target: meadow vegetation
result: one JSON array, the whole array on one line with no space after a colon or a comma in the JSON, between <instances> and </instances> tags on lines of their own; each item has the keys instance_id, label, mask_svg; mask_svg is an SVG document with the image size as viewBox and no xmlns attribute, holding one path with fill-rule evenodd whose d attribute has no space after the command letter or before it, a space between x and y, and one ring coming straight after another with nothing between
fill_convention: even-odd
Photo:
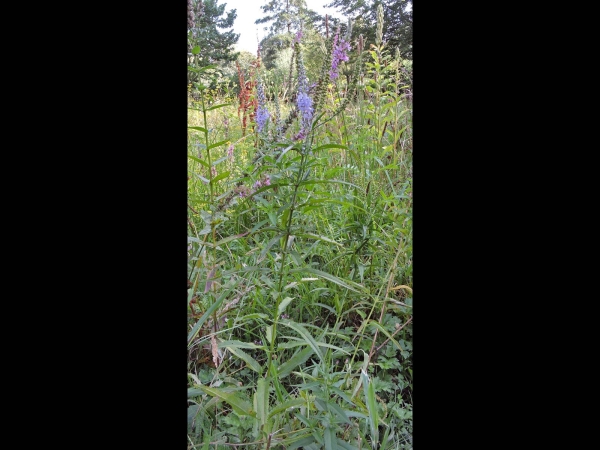
<instances>
[{"instance_id":1,"label":"meadow vegetation","mask_svg":"<svg viewBox=\"0 0 600 450\"><path fill-rule=\"evenodd\" d=\"M188 66L198 81L190 83L188 118L188 449L412 449L412 307L412 64L378 37L373 44L341 34L339 27L312 41L310 52L319 56L319 66L305 67L306 49L302 32L296 33L289 51L268 71L261 62L260 54L248 65L238 65L238 88L211 87L212 66Z\"/></svg>"}]
</instances>

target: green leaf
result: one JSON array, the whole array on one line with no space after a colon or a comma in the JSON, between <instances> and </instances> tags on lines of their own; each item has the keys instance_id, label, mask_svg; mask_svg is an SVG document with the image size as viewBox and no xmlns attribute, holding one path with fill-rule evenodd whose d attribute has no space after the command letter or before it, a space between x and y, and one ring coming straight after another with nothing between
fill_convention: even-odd
<instances>
[{"instance_id":1,"label":"green leaf","mask_svg":"<svg viewBox=\"0 0 600 450\"><path fill-rule=\"evenodd\" d=\"M339 144L324 144L326 145L322 145L314 149L314 152L318 151L323 149L334 148L349 150L349 149L347 146Z\"/></svg>"},{"instance_id":2,"label":"green leaf","mask_svg":"<svg viewBox=\"0 0 600 450\"><path fill-rule=\"evenodd\" d=\"M283 299L279 305L278 310L278 315L281 315L285 310L285 309L287 306L293 299L292 297L285 297L287 298Z\"/></svg>"},{"instance_id":3,"label":"green leaf","mask_svg":"<svg viewBox=\"0 0 600 450\"><path fill-rule=\"evenodd\" d=\"M230 175L230 171L226 171L221 173L211 180L213 184L223 179L228 177Z\"/></svg>"},{"instance_id":4,"label":"green leaf","mask_svg":"<svg viewBox=\"0 0 600 450\"><path fill-rule=\"evenodd\" d=\"M191 52L194 55L196 55L200 53L200 45L199 47L198 45L194 47Z\"/></svg>"},{"instance_id":5,"label":"green leaf","mask_svg":"<svg viewBox=\"0 0 600 450\"><path fill-rule=\"evenodd\" d=\"M208 164L208 163L201 159L191 155L188 155L188 159L189 158L199 163L205 167L207 168L211 167Z\"/></svg>"},{"instance_id":6,"label":"green leaf","mask_svg":"<svg viewBox=\"0 0 600 450\"><path fill-rule=\"evenodd\" d=\"M375 396L374 387L367 374L364 370L361 370L361 377L363 384L364 396L365 394L367 408L369 413L369 422L371 430L373 444L376 445L378 441L378 417L377 406Z\"/></svg>"},{"instance_id":7,"label":"green leaf","mask_svg":"<svg viewBox=\"0 0 600 450\"><path fill-rule=\"evenodd\" d=\"M380 330L385 336L389 338L392 342L401 352L406 351L401 346L384 327L379 324L379 323L372 319L368 320L368 324L373 326Z\"/></svg>"},{"instance_id":8,"label":"green leaf","mask_svg":"<svg viewBox=\"0 0 600 450\"><path fill-rule=\"evenodd\" d=\"M219 308L223 301L226 297L226 295L220 295L222 296L210 306L202 316L196 323L188 335L187 342L188 340L188 346L190 345L204 323L213 312ZM224 294L229 293L226 290Z\"/></svg>"},{"instance_id":9,"label":"green leaf","mask_svg":"<svg viewBox=\"0 0 600 450\"><path fill-rule=\"evenodd\" d=\"M282 158L290 149L294 148L294 145L289 145L291 146L286 147L277 158L277 162L279 162Z\"/></svg>"},{"instance_id":10,"label":"green leaf","mask_svg":"<svg viewBox=\"0 0 600 450\"><path fill-rule=\"evenodd\" d=\"M358 447L352 445L346 442L345 442L338 438L337 440L338 446L339 447L345 450L359 450Z\"/></svg>"},{"instance_id":11,"label":"green leaf","mask_svg":"<svg viewBox=\"0 0 600 450\"><path fill-rule=\"evenodd\" d=\"M269 404L269 400L268 379L260 377L257 382L257 389L254 396L254 404L257 415L258 420L260 425L265 425L267 418L269 414L268 410Z\"/></svg>"},{"instance_id":12,"label":"green leaf","mask_svg":"<svg viewBox=\"0 0 600 450\"><path fill-rule=\"evenodd\" d=\"M284 411L290 408L301 406L306 404L306 400L302 398L295 398L280 404L271 410L268 418L271 419L274 415Z\"/></svg>"},{"instance_id":13,"label":"green leaf","mask_svg":"<svg viewBox=\"0 0 600 450\"><path fill-rule=\"evenodd\" d=\"M219 398L223 400L231 406L235 412L239 415L249 415L256 418L256 412L252 408L251 404L247 400L240 398L238 394L227 392L221 389L217 388L213 388L205 386L199 387L207 394L213 397Z\"/></svg>"},{"instance_id":14,"label":"green leaf","mask_svg":"<svg viewBox=\"0 0 600 450\"><path fill-rule=\"evenodd\" d=\"M229 236L220 240L215 243L207 242L203 243L208 247L215 248L234 240L238 239L247 235L249 233L245 232L247 233L238 234L238 235ZM230 273L232 272L227 272Z\"/></svg>"},{"instance_id":15,"label":"green leaf","mask_svg":"<svg viewBox=\"0 0 600 450\"><path fill-rule=\"evenodd\" d=\"M278 235L271 239L263 248L263 249L260 254L258 260L258 262L262 261L265 257L266 253L269 251L272 246L279 242L279 241L283 235L282 234L278 234Z\"/></svg>"},{"instance_id":16,"label":"green leaf","mask_svg":"<svg viewBox=\"0 0 600 450\"><path fill-rule=\"evenodd\" d=\"M326 279L338 285L355 292L360 293L367 293L367 290L361 285L352 281L348 280L343 280L333 275L323 271L316 269L308 267L303 267L305 268L291 269L289 273L309 273Z\"/></svg>"},{"instance_id":17,"label":"green leaf","mask_svg":"<svg viewBox=\"0 0 600 450\"><path fill-rule=\"evenodd\" d=\"M294 369L301 364L307 361L314 351L312 347L308 346L302 350L296 352L293 356L278 367L278 371L280 378L284 378L291 374ZM307 345L304 342L303 345Z\"/></svg>"},{"instance_id":18,"label":"green leaf","mask_svg":"<svg viewBox=\"0 0 600 450\"><path fill-rule=\"evenodd\" d=\"M229 142L229 140L225 140L209 145L208 148L209 150L213 148L215 148L225 144Z\"/></svg>"},{"instance_id":19,"label":"green leaf","mask_svg":"<svg viewBox=\"0 0 600 450\"><path fill-rule=\"evenodd\" d=\"M324 436L325 450L337 450L337 439L335 434L335 430L330 426L327 426L324 431Z\"/></svg>"},{"instance_id":20,"label":"green leaf","mask_svg":"<svg viewBox=\"0 0 600 450\"><path fill-rule=\"evenodd\" d=\"M327 406L328 406L329 410L337 416L343 423L352 424L344 411L340 406L333 402L328 402Z\"/></svg>"},{"instance_id":21,"label":"green leaf","mask_svg":"<svg viewBox=\"0 0 600 450\"><path fill-rule=\"evenodd\" d=\"M320 360L323 360L323 356L319 347L317 343L309 332L301 325L297 323L290 320L281 321L281 324L290 327L302 336L318 356Z\"/></svg>"},{"instance_id":22,"label":"green leaf","mask_svg":"<svg viewBox=\"0 0 600 450\"><path fill-rule=\"evenodd\" d=\"M214 105L206 109L206 111L208 111L223 107L232 105L230 104L232 103L223 103L225 104L220 104Z\"/></svg>"},{"instance_id":23,"label":"green leaf","mask_svg":"<svg viewBox=\"0 0 600 450\"><path fill-rule=\"evenodd\" d=\"M292 439L287 439L280 444L286 444L286 450L294 450L298 448L311 448L310 445L316 442L315 438L311 434L310 436L297 439L295 435ZM289 441L289 446L288 444Z\"/></svg>"},{"instance_id":24,"label":"green leaf","mask_svg":"<svg viewBox=\"0 0 600 450\"><path fill-rule=\"evenodd\" d=\"M265 328L266 338L269 343L272 343L272 339L273 325L270 325Z\"/></svg>"},{"instance_id":25,"label":"green leaf","mask_svg":"<svg viewBox=\"0 0 600 450\"><path fill-rule=\"evenodd\" d=\"M247 366L254 371L260 374L262 372L262 368L258 362L251 356L240 349L232 346L225 347L234 355L246 362Z\"/></svg>"},{"instance_id":26,"label":"green leaf","mask_svg":"<svg viewBox=\"0 0 600 450\"><path fill-rule=\"evenodd\" d=\"M312 239L320 240L329 243L334 244L340 247L344 247L344 245L333 240L327 237L318 235L311 233L296 233L296 236L300 237L304 237Z\"/></svg>"},{"instance_id":27,"label":"green leaf","mask_svg":"<svg viewBox=\"0 0 600 450\"><path fill-rule=\"evenodd\" d=\"M204 394L204 391L200 390L202 389L194 388L188 388L187 393L187 397L190 398L196 397Z\"/></svg>"},{"instance_id":28,"label":"green leaf","mask_svg":"<svg viewBox=\"0 0 600 450\"><path fill-rule=\"evenodd\" d=\"M218 343L218 348L229 348L233 347L234 348L257 349L264 348L261 346L257 345L253 343L248 343L235 340L225 340L227 341L222 341Z\"/></svg>"},{"instance_id":29,"label":"green leaf","mask_svg":"<svg viewBox=\"0 0 600 450\"><path fill-rule=\"evenodd\" d=\"M207 132L206 128L199 126L188 126L188 129L190 129L206 133Z\"/></svg>"}]
</instances>

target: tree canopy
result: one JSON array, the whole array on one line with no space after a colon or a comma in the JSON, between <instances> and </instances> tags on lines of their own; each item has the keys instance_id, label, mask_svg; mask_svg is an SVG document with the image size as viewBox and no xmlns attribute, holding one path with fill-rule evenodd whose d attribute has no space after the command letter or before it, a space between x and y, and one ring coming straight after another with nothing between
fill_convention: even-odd
<instances>
[{"instance_id":1,"label":"tree canopy","mask_svg":"<svg viewBox=\"0 0 600 450\"><path fill-rule=\"evenodd\" d=\"M406 59L412 59L412 0L334 0L325 7L335 8L345 16L352 19L352 36L354 40L361 33L368 44L375 43L377 23L377 8L380 3L384 12L383 39L391 51L397 46L402 57Z\"/></svg>"},{"instance_id":2,"label":"tree canopy","mask_svg":"<svg viewBox=\"0 0 600 450\"><path fill-rule=\"evenodd\" d=\"M233 32L233 30L223 31L232 28L234 22L237 17L237 10L233 9L227 12L225 10L226 4L220 5L218 0L188 0L188 44L190 53L194 47L199 47L200 51L195 56L195 63L200 67L212 64L226 62L235 60L237 56L233 46L238 42L239 34Z\"/></svg>"}]
</instances>

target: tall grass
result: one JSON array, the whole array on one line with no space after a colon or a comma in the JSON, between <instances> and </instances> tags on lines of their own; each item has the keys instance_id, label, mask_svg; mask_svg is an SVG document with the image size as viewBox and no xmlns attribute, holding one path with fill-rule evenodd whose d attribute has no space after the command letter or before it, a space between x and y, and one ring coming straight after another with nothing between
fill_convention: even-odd
<instances>
[{"instance_id":1,"label":"tall grass","mask_svg":"<svg viewBox=\"0 0 600 450\"><path fill-rule=\"evenodd\" d=\"M296 36L291 64L296 102L268 101L263 84L269 73L257 63L252 74L253 98L242 101L255 107L252 111L240 111L240 98L233 95L211 95L201 83L193 86L200 98L189 103L188 260L188 440L190 449L223 449L241 445L245 448L312 449L412 448L412 115L410 70L382 41L365 50L362 41L351 48L356 60L350 83L331 76L343 37L328 38L320 78L312 88L304 76L302 35Z\"/></svg>"}]
</instances>

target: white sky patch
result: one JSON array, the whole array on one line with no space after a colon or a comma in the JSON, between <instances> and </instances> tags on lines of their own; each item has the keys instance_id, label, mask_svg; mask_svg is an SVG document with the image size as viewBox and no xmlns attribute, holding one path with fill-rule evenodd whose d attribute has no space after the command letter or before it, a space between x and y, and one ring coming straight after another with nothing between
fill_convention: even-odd
<instances>
[{"instance_id":1,"label":"white sky patch","mask_svg":"<svg viewBox=\"0 0 600 450\"><path fill-rule=\"evenodd\" d=\"M261 6L268 2L264 0L221 0L218 5L226 4L225 9L225 13L235 8L237 11L237 17L234 22L233 31L240 34L236 50L241 51L247 51L255 55L257 51L258 42L264 38L269 32L263 29L270 26L270 23L260 24L254 24L255 20L262 18L263 14ZM323 14L335 15L341 18L341 14L336 12L335 8L323 8L322 3L329 3L329 1L317 0L306 0L308 8Z\"/></svg>"}]
</instances>

